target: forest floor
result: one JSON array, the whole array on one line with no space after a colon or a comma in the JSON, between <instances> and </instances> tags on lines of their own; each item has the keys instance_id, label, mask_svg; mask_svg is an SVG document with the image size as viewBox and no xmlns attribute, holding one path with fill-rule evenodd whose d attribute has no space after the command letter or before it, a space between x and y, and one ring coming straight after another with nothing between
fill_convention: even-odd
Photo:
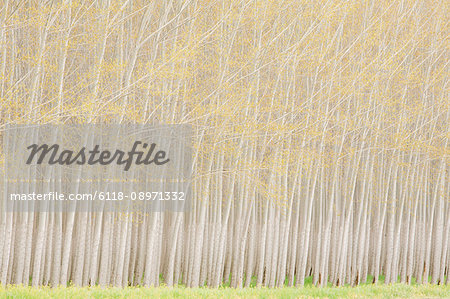
<instances>
[{"instance_id":1,"label":"forest floor","mask_svg":"<svg viewBox=\"0 0 450 299\"><path fill-rule=\"evenodd\" d=\"M187 288L183 286L178 286L171 288L163 286L147 288L141 287L130 287L122 288L112 287L108 288L94 287L77 287L73 286L65 287L60 286L55 288L45 287L36 288L24 286L10 286L4 287L0 286L0 298L97 298L284 298L372 298L450 298L450 285L438 285L424 284L416 285L396 284L386 285L382 283L374 284L367 283L354 287L349 286L320 288L313 286L310 278L305 282L305 286L300 288L291 287L275 288L259 288L255 287L236 289L227 286L223 286L217 289L205 288Z\"/></svg>"}]
</instances>

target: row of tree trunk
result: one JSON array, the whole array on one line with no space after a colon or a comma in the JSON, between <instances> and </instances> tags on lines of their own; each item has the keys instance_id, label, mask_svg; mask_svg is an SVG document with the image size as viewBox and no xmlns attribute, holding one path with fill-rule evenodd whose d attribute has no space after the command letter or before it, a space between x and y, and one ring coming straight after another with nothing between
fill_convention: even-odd
<instances>
[{"instance_id":1,"label":"row of tree trunk","mask_svg":"<svg viewBox=\"0 0 450 299\"><path fill-rule=\"evenodd\" d=\"M77 285L151 285L183 283L191 287L207 285L214 287L227 283L234 287L241 287L255 284L264 286L303 285L310 275L314 284L322 286L377 282L383 274L385 283L448 283L448 272L450 268L450 204L448 200L448 179L444 160L419 163L421 158L417 155L396 154L375 156L364 155L362 151L343 166L326 171L321 161L314 161L308 165L299 162L296 173L291 177L287 171L271 171L265 195L251 176L245 173L234 173L225 179L220 172L194 184L191 210L187 212L148 212L144 214L108 212L3 212L0 230L0 276L2 284L65 285L71 282ZM208 167L224 167L224 156L219 156ZM381 163L386 166L375 171L374 163ZM200 200L194 196L199 193L200 187L204 197ZM434 162L437 171L432 173L430 168ZM412 162L413 168L399 165Z\"/></svg>"}]
</instances>

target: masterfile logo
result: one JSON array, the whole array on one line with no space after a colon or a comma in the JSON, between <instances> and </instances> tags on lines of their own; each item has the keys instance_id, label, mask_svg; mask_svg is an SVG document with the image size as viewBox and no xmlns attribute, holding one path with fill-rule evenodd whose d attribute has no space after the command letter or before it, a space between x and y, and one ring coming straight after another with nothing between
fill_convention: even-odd
<instances>
[{"instance_id":1,"label":"masterfile logo","mask_svg":"<svg viewBox=\"0 0 450 299\"><path fill-rule=\"evenodd\" d=\"M147 165L153 164L156 165L162 165L169 162L170 160L164 150L154 150L157 146L155 142L151 144L139 141L135 141L130 151L126 152L119 150L115 150L113 153L108 150L99 151L100 145L96 144L92 150L86 150L86 147L82 147L76 154L71 150L64 150L59 152L60 147L57 143L50 146L47 144L39 145L34 143L26 148L31 151L26 163L27 164L31 164L36 156L37 164L42 164L45 158L47 158L47 163L51 165L55 164L66 165L70 165L75 163L79 165L85 165L83 164L94 165L94 164L107 165L116 162L117 165L124 165L124 170L128 171L133 163L133 161L138 165L142 164ZM146 152L137 150L140 144L142 148L147 150ZM134 155L137 158L134 160Z\"/></svg>"},{"instance_id":2,"label":"masterfile logo","mask_svg":"<svg viewBox=\"0 0 450 299\"><path fill-rule=\"evenodd\" d=\"M63 125L10 125L3 134L3 151L5 155L7 195L4 202L7 211L128 211L132 210L143 211L186 211L190 205L190 181L192 169L191 152L191 128L187 125L109 125L65 124Z\"/></svg>"}]
</instances>

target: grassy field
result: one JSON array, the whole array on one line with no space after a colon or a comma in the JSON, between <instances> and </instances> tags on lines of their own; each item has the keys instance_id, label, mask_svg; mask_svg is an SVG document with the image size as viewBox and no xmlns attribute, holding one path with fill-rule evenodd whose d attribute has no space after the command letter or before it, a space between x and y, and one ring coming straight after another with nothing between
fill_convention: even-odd
<instances>
[{"instance_id":1,"label":"grassy field","mask_svg":"<svg viewBox=\"0 0 450 299\"><path fill-rule=\"evenodd\" d=\"M445 298L450 296L450 285L442 286L426 284L427 285L413 285L397 284L389 285L379 284L377 285L362 285L355 287L346 286L342 287L334 287L320 288L310 285L300 288L287 287L283 288L258 288L236 289L226 287L222 287L218 289L177 287L173 288L163 287L150 288L136 287L130 287L122 289L117 287L104 289L97 287L63 287L53 288L45 287L37 288L17 286L0 287L0 298L306 298L310 297L331 298L421 298L440 297Z\"/></svg>"}]
</instances>

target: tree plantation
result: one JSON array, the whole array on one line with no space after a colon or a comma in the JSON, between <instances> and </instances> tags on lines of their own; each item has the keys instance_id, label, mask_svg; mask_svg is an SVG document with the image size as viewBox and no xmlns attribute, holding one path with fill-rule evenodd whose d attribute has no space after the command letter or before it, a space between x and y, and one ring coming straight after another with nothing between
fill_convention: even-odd
<instances>
[{"instance_id":1,"label":"tree plantation","mask_svg":"<svg viewBox=\"0 0 450 299\"><path fill-rule=\"evenodd\" d=\"M81 0L39 1L3 0L0 5L0 135L4 135L8 124L187 124L192 126L192 181L189 211L126 213L104 211L88 212L12 212L2 208L0 216L0 284L101 286L174 285L218 287L225 284L238 288L252 285L274 287L304 285L308 276L316 286L377 283L381 276L385 282L448 284L450 267L449 92L448 4L444 1L402 0L359 1L247 0L179 0L157 1L131 0ZM1 195L6 198L6 178L5 154L1 152ZM21 193L33 193L33 183L24 182Z\"/></svg>"}]
</instances>

